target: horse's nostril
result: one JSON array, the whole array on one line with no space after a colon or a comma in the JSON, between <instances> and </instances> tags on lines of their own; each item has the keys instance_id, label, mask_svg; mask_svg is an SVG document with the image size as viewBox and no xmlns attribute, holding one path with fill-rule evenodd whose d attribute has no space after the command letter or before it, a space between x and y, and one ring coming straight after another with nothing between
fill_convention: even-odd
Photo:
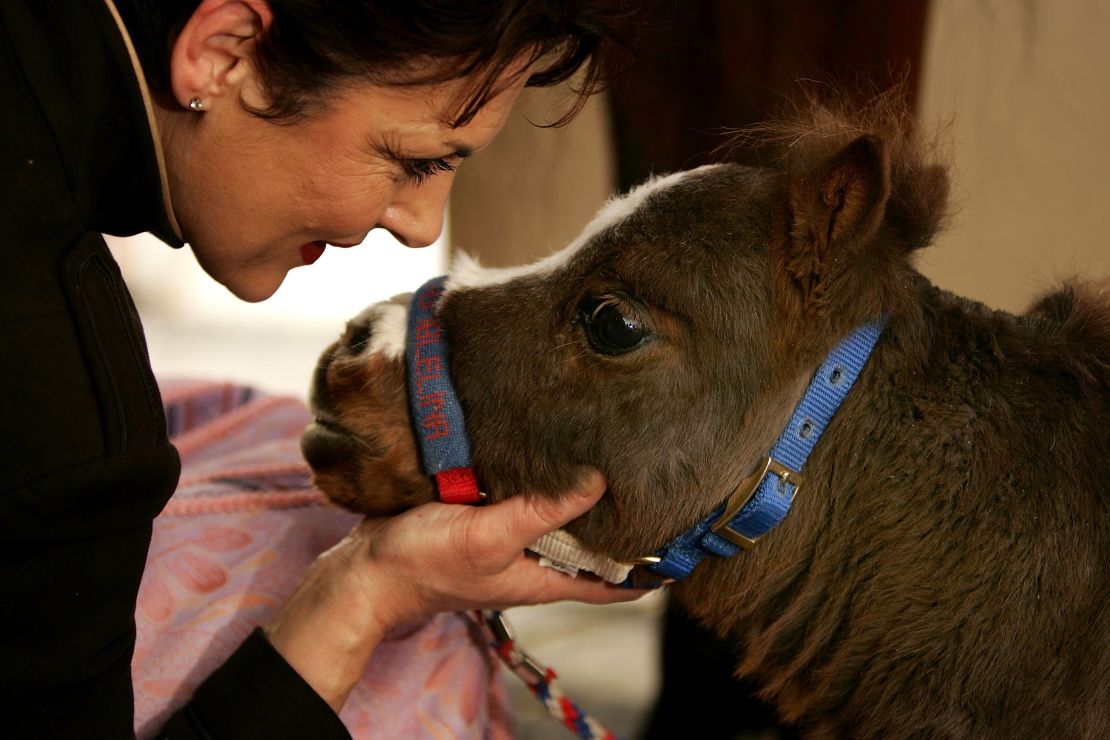
<instances>
[{"instance_id":1,"label":"horse's nostril","mask_svg":"<svg viewBox=\"0 0 1110 740\"><path fill-rule=\"evenodd\" d=\"M371 335L370 327L368 323L361 324L349 327L345 340L346 346L351 353L356 355L361 353L366 348L369 343Z\"/></svg>"}]
</instances>

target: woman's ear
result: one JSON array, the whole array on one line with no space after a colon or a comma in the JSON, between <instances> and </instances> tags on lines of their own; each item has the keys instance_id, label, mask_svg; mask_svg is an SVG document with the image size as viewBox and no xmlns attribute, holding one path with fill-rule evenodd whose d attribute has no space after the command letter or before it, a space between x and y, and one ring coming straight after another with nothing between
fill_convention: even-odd
<instances>
[{"instance_id":1,"label":"woman's ear","mask_svg":"<svg viewBox=\"0 0 1110 740\"><path fill-rule=\"evenodd\" d=\"M174 97L182 107L209 111L227 99L238 101L243 84L254 76L252 57L257 40L269 29L273 16L267 0L203 0L184 25L174 44L170 65L170 80Z\"/></svg>"}]
</instances>

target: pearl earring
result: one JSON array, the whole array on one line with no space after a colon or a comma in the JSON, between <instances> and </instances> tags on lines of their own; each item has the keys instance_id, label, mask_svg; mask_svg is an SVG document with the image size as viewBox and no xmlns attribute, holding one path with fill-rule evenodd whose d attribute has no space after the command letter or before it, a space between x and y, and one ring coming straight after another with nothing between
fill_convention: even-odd
<instances>
[{"instance_id":1,"label":"pearl earring","mask_svg":"<svg viewBox=\"0 0 1110 740\"><path fill-rule=\"evenodd\" d=\"M203 105L202 100L198 97L192 97L188 104L189 109L193 111L199 111L203 110Z\"/></svg>"}]
</instances>

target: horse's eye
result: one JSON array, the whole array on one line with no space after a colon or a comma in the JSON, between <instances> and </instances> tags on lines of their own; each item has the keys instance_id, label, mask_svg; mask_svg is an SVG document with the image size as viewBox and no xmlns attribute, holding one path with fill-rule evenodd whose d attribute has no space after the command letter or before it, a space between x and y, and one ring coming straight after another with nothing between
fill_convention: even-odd
<instances>
[{"instance_id":1,"label":"horse's eye","mask_svg":"<svg viewBox=\"0 0 1110 740\"><path fill-rule=\"evenodd\" d=\"M584 329L588 341L592 348L601 353L609 355L617 355L629 352L641 345L651 334L641 320L628 312L612 297L586 299L578 307L578 318Z\"/></svg>"}]
</instances>

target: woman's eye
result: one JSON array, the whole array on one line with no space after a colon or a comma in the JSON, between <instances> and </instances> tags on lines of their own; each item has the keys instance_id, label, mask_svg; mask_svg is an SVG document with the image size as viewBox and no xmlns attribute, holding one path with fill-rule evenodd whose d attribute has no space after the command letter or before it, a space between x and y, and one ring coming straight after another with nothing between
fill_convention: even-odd
<instances>
[{"instance_id":1,"label":"woman's eye","mask_svg":"<svg viewBox=\"0 0 1110 740\"><path fill-rule=\"evenodd\" d=\"M457 166L444 159L409 159L401 161L407 178L417 186L421 185L429 178L441 172L453 172Z\"/></svg>"},{"instance_id":2,"label":"woman's eye","mask_svg":"<svg viewBox=\"0 0 1110 740\"><path fill-rule=\"evenodd\" d=\"M611 298L603 299L591 298L579 305L578 318L584 329L588 341L593 349L604 354L617 355L626 353L638 347L649 337L650 333L642 321L624 311L619 303Z\"/></svg>"}]
</instances>

